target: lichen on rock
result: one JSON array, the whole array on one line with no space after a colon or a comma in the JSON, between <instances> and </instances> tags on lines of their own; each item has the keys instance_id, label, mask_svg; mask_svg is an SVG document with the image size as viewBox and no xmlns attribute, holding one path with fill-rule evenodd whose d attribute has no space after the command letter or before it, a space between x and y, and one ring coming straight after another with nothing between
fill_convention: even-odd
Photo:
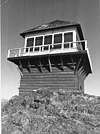
<instances>
[{"instance_id":1,"label":"lichen on rock","mask_svg":"<svg viewBox=\"0 0 100 134\"><path fill-rule=\"evenodd\" d=\"M7 104L2 108L2 134L100 134L100 97L91 96L89 95L80 93L76 91L77 92L69 92L63 89L55 90L42 89L40 90L34 91L31 93L27 95L22 96L18 96L11 98Z\"/></svg>"}]
</instances>

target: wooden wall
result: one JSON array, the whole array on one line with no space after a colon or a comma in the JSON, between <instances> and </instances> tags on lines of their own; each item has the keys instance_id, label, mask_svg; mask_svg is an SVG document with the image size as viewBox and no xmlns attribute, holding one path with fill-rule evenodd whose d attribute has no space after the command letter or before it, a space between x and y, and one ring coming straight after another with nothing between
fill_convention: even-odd
<instances>
[{"instance_id":1,"label":"wooden wall","mask_svg":"<svg viewBox=\"0 0 100 134\"><path fill-rule=\"evenodd\" d=\"M36 90L40 88L47 88L51 89L51 88L55 90L56 89L64 89L73 91L74 90L79 90L80 84L82 87L82 91L84 88L84 81L79 77L82 77L77 74L76 76L72 70L66 67L65 66L64 71L62 71L57 68L53 67L53 71L51 72L50 72L44 68L43 67L43 72L40 72L37 68L33 68L31 69L31 73L29 73L27 69L24 69L23 72L23 76L21 78L19 92L20 95L30 92L34 90Z\"/></svg>"},{"instance_id":2,"label":"wooden wall","mask_svg":"<svg viewBox=\"0 0 100 134\"><path fill-rule=\"evenodd\" d=\"M64 89L73 91L77 90L84 91L84 80L85 78L83 74L83 69L82 67L75 71L72 66L73 66L70 60L66 60L65 56L64 58L63 56L62 59L63 63L61 64L60 63L60 57L52 57L50 60L51 67L49 64L48 59L48 58L40 60L41 59L35 59L34 63L35 63L33 66L33 61L29 61L29 63L28 68L24 67L23 66L22 72L23 70L23 74L20 81L19 94L20 95L26 94L34 90L42 89L47 88L55 90L58 89ZM74 60L74 65L75 63L75 58ZM39 60L41 64L37 64L39 63ZM76 64L75 66L77 66L77 61ZM69 59L68 56L67 58ZM25 63L24 61L23 63ZM30 68L29 66L30 64ZM62 65L63 64L63 67Z\"/></svg>"}]
</instances>

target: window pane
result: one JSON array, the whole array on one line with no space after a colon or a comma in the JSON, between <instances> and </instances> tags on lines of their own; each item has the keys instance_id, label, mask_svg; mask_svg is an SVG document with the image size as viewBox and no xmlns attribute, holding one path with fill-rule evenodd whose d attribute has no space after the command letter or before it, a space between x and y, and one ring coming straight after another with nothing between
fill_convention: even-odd
<instances>
[{"instance_id":1,"label":"window pane","mask_svg":"<svg viewBox=\"0 0 100 134\"><path fill-rule=\"evenodd\" d=\"M39 37L36 37L35 44L35 46L39 46L42 45L43 37L43 36Z\"/></svg>"},{"instance_id":2,"label":"window pane","mask_svg":"<svg viewBox=\"0 0 100 134\"><path fill-rule=\"evenodd\" d=\"M52 44L52 35L47 35L46 37L45 35L44 41L44 45L51 44Z\"/></svg>"},{"instance_id":3,"label":"window pane","mask_svg":"<svg viewBox=\"0 0 100 134\"><path fill-rule=\"evenodd\" d=\"M73 33L71 32L69 33L64 33L64 42L72 42L73 40Z\"/></svg>"},{"instance_id":4,"label":"window pane","mask_svg":"<svg viewBox=\"0 0 100 134\"><path fill-rule=\"evenodd\" d=\"M54 37L54 43L62 43L62 34L55 34Z\"/></svg>"},{"instance_id":5,"label":"window pane","mask_svg":"<svg viewBox=\"0 0 100 134\"><path fill-rule=\"evenodd\" d=\"M27 41L27 46L25 47L29 47L33 46L34 40L34 38L28 38Z\"/></svg>"}]
</instances>

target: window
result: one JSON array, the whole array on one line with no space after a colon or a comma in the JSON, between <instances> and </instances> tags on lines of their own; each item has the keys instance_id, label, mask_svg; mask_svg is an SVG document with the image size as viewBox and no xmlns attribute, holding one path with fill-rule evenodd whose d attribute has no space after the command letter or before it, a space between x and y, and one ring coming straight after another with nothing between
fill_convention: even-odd
<instances>
[{"instance_id":1,"label":"window","mask_svg":"<svg viewBox=\"0 0 100 134\"><path fill-rule=\"evenodd\" d=\"M55 44L57 45L54 45L54 49L56 49L61 48L61 44L57 44L57 43L62 43L62 34L55 34L54 37L54 44Z\"/></svg>"},{"instance_id":2,"label":"window","mask_svg":"<svg viewBox=\"0 0 100 134\"><path fill-rule=\"evenodd\" d=\"M73 42L73 32L68 32L70 33L64 33L64 42ZM64 43L64 48L66 48L73 47L73 43L69 44L70 43Z\"/></svg>"},{"instance_id":3,"label":"window","mask_svg":"<svg viewBox=\"0 0 100 134\"><path fill-rule=\"evenodd\" d=\"M44 37L44 45L51 44L52 44L52 35L48 35Z\"/></svg>"},{"instance_id":4,"label":"window","mask_svg":"<svg viewBox=\"0 0 100 134\"><path fill-rule=\"evenodd\" d=\"M35 46L36 46L38 47L35 47L35 51L40 51L41 48L39 47L38 46L41 46L43 43L43 36L38 36L40 37L36 37L35 42Z\"/></svg>"},{"instance_id":5,"label":"window","mask_svg":"<svg viewBox=\"0 0 100 134\"><path fill-rule=\"evenodd\" d=\"M64 42L72 42L73 40L73 33L71 32L67 33L64 33Z\"/></svg>"},{"instance_id":6,"label":"window","mask_svg":"<svg viewBox=\"0 0 100 134\"><path fill-rule=\"evenodd\" d=\"M30 50L30 51L34 51L33 50L34 38L29 38L27 39L27 43L26 47L31 47ZM28 52L28 48L26 48L26 52Z\"/></svg>"},{"instance_id":7,"label":"window","mask_svg":"<svg viewBox=\"0 0 100 134\"><path fill-rule=\"evenodd\" d=\"M62 34L55 34L54 37L54 43L62 43Z\"/></svg>"},{"instance_id":8,"label":"window","mask_svg":"<svg viewBox=\"0 0 100 134\"><path fill-rule=\"evenodd\" d=\"M39 36L41 37L36 37L35 44L35 46L39 46L42 45L43 40L43 36Z\"/></svg>"},{"instance_id":9,"label":"window","mask_svg":"<svg viewBox=\"0 0 100 134\"><path fill-rule=\"evenodd\" d=\"M44 36L44 45L47 45L52 44L52 35L46 35L48 36ZM48 47L50 46L44 46L44 50L48 50ZM50 47L51 49L51 46Z\"/></svg>"},{"instance_id":10,"label":"window","mask_svg":"<svg viewBox=\"0 0 100 134\"><path fill-rule=\"evenodd\" d=\"M34 40L34 38L28 38L27 41L27 47L29 47L33 46Z\"/></svg>"}]
</instances>

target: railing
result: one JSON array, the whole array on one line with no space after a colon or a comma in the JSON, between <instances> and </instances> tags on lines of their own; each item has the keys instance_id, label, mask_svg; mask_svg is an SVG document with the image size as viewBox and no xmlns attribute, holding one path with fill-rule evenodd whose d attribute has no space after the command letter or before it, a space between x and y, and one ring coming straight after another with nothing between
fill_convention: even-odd
<instances>
[{"instance_id":1,"label":"railing","mask_svg":"<svg viewBox=\"0 0 100 134\"><path fill-rule=\"evenodd\" d=\"M69 49L73 49L78 51L82 51L84 48L84 50L87 49L87 41L85 40L81 40L83 41L70 42L58 43L54 44L50 44L38 46L32 47L34 46L30 47L22 48L9 49L8 52L8 57L7 55L8 58L12 57L16 57L25 56L26 53L27 55L31 53L36 53L37 51L38 54L46 51L49 53L54 50L62 50L62 51L66 49L68 50Z\"/></svg>"}]
</instances>

